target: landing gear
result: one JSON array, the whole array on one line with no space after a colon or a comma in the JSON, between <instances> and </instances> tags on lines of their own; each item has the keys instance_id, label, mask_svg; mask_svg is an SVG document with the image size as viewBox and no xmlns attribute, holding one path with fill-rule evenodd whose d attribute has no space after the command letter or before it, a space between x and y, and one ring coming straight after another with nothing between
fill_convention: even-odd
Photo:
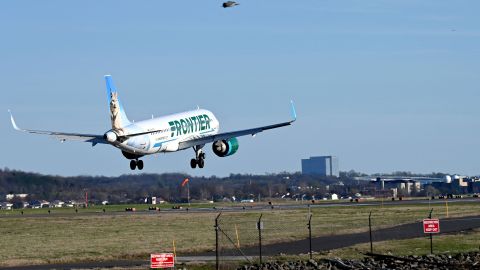
<instances>
[{"instance_id":1,"label":"landing gear","mask_svg":"<svg viewBox=\"0 0 480 270\"><path fill-rule=\"evenodd\" d=\"M205 162L205 153L204 153L201 148L204 146L196 146L195 145L194 150L196 154L196 158L195 159L191 159L190 164L192 169L196 168L197 164L198 166L198 168L204 168Z\"/></svg>"},{"instance_id":2,"label":"landing gear","mask_svg":"<svg viewBox=\"0 0 480 270\"><path fill-rule=\"evenodd\" d=\"M144 166L144 164L142 160L138 160L137 163L137 168L140 170L142 170Z\"/></svg>"},{"instance_id":3,"label":"landing gear","mask_svg":"<svg viewBox=\"0 0 480 270\"><path fill-rule=\"evenodd\" d=\"M130 163L130 168L131 170L135 170L136 166L136 161L135 160L131 160Z\"/></svg>"},{"instance_id":4,"label":"landing gear","mask_svg":"<svg viewBox=\"0 0 480 270\"><path fill-rule=\"evenodd\" d=\"M204 158L200 159L198 161L198 167L200 168L204 168L204 163L205 165Z\"/></svg>"},{"instance_id":5,"label":"landing gear","mask_svg":"<svg viewBox=\"0 0 480 270\"><path fill-rule=\"evenodd\" d=\"M137 168L140 170L142 170L144 166L144 164L142 160L135 159L137 160L131 160L130 163L130 168L131 170L135 170Z\"/></svg>"},{"instance_id":6,"label":"landing gear","mask_svg":"<svg viewBox=\"0 0 480 270\"><path fill-rule=\"evenodd\" d=\"M190 164L192 169L195 169L197 164L197 160L195 159L191 159L191 160Z\"/></svg>"}]
</instances>

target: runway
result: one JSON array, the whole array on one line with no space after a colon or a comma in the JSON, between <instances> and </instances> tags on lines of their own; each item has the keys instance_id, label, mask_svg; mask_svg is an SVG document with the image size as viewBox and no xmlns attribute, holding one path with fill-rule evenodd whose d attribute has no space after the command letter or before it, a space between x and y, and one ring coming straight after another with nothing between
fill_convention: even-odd
<instances>
[{"instance_id":1,"label":"runway","mask_svg":"<svg viewBox=\"0 0 480 270\"><path fill-rule=\"evenodd\" d=\"M343 207L381 206L380 205L388 206L428 204L430 205L445 204L445 200L439 200L414 199L412 200L399 200L373 201L365 200L358 202L352 202L340 201L330 202L320 201L308 204L299 202L285 203L278 204L274 203L272 205L266 204L258 205L240 204L233 206L221 206L203 207L199 208L195 207L190 208L186 207L182 209L161 209L161 211L137 211L133 212L119 211L85 211L81 210L76 214L73 209L70 213L63 210L56 212L56 208L42 209L38 211L45 210L41 213L29 214L10 214L7 212L0 214L0 218L16 218L63 217L79 216L102 215L155 215L161 213L195 213L222 212L226 213L231 212L244 212L270 210L290 210L314 208ZM463 198L461 199L448 199L448 203L480 203L480 198ZM51 213L47 212L51 209Z\"/></svg>"}]
</instances>

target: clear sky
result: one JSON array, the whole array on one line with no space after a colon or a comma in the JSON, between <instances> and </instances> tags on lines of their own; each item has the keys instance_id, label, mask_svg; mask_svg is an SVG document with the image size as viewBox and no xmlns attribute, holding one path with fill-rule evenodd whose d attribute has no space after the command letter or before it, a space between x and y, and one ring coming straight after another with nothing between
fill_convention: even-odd
<instances>
[{"instance_id":1,"label":"clear sky","mask_svg":"<svg viewBox=\"0 0 480 270\"><path fill-rule=\"evenodd\" d=\"M295 100L299 118L294 126L240 138L238 154L225 158L216 157L208 145L206 169L191 170L188 164L194 153L190 150L144 158L146 173L181 172L198 175L227 175L231 173L262 173L300 170L300 159L315 155L335 155L339 157L341 170L355 170L369 173L402 170L425 173L436 171L474 175L480 174L479 160L480 42L480 1L404 0L275 0L239 0L240 6L228 9L220 8L222 1L205 0L159 1L88 0L84 1L17 1L3 1L0 5L0 111L4 112L0 122L2 145L0 167L61 175L117 175L131 172L126 159L113 147L100 145L93 148L88 144L76 142L62 143L44 136L18 133L11 128L7 109L12 109L20 126L25 128L103 134L110 126L103 75L112 74L129 118L136 120L192 109L198 105L215 113L224 131L254 127L289 119L289 100Z\"/></svg>"}]
</instances>

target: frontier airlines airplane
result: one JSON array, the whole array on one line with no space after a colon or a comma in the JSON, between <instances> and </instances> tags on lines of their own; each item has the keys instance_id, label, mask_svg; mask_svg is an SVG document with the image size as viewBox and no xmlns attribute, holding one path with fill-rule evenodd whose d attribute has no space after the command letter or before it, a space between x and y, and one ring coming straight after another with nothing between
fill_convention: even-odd
<instances>
[{"instance_id":1,"label":"frontier airlines airplane","mask_svg":"<svg viewBox=\"0 0 480 270\"><path fill-rule=\"evenodd\" d=\"M191 159L190 164L192 168L204 168L205 154L202 149L207 143L213 143L212 150L217 156L222 157L233 155L238 149L239 145L237 137L248 135L254 135L263 131L290 125L297 119L293 101L291 105L292 121L254 128L223 133L219 133L219 122L211 111L199 109L136 122L130 122L119 99L117 91L109 74L105 76L112 128L103 135L97 135L46 131L22 129L18 127L10 111L11 121L14 129L28 133L50 135L62 141L71 140L89 142L94 146L98 144L109 144L120 149L123 155L130 160L130 168L142 170L144 166L143 162L140 158L147 155L165 152L172 152L192 148L195 152L195 158Z\"/></svg>"}]
</instances>

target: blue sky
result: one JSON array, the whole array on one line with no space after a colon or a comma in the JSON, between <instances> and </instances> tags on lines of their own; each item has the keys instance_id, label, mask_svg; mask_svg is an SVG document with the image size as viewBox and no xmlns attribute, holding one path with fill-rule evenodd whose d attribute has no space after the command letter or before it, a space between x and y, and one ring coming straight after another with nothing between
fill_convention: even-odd
<instances>
[{"instance_id":1,"label":"blue sky","mask_svg":"<svg viewBox=\"0 0 480 270\"><path fill-rule=\"evenodd\" d=\"M128 162L116 148L72 142L62 144L47 137L18 133L11 129L7 109L12 109L20 126L26 128L102 134L110 127L103 75L112 74L129 118L137 120L191 109L198 105L213 111L220 120L224 131L253 127L289 119L289 99L295 100L299 117L294 126L240 139L240 150L232 157L218 158L207 148L206 169L190 170L189 161L193 154L190 150L145 158L145 172L184 172L197 175L227 175L231 173L258 173L300 170L300 159L315 155L338 155L341 170L355 170L369 173L402 170L425 173L436 171L474 175L480 174L478 163L480 125L478 108L480 77L480 22L478 1L404 0L382 0L240 1L240 7L221 9L221 1L64 1L19 1L4 1L0 6L0 111L5 111L1 125L3 146L0 157L0 167L63 175L115 175L130 173Z\"/></svg>"}]
</instances>

